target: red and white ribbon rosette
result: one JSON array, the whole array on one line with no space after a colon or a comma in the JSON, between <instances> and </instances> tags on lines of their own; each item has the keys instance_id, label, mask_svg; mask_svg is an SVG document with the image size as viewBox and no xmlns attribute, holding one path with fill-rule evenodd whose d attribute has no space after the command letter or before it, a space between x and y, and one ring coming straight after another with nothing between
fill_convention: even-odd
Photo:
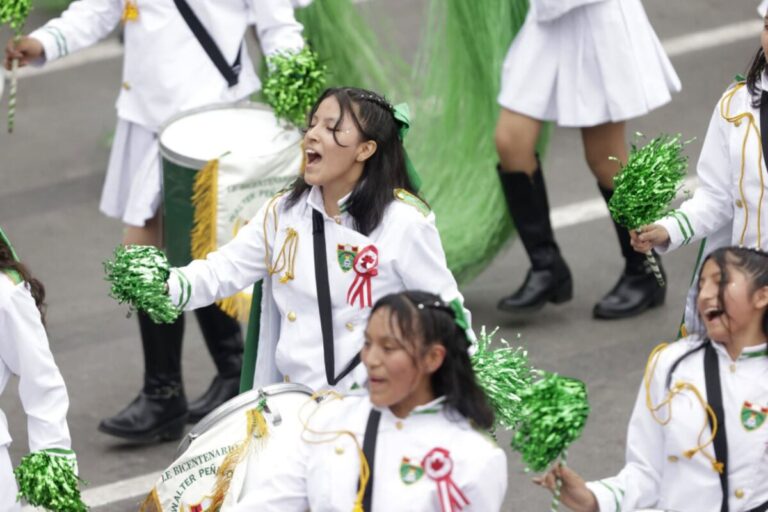
<instances>
[{"instance_id":1,"label":"red and white ribbon rosette","mask_svg":"<svg viewBox=\"0 0 768 512\"><path fill-rule=\"evenodd\" d=\"M373 306L371 279L378 274L378 269L379 257L377 248L373 245L369 245L359 251L354 260L353 267L356 275L347 293L347 302L354 306L359 301L360 309Z\"/></svg>"},{"instance_id":2,"label":"red and white ribbon rosette","mask_svg":"<svg viewBox=\"0 0 768 512\"><path fill-rule=\"evenodd\" d=\"M447 449L436 447L426 454L422 461L422 466L427 476L428 476L437 483L439 500L442 512L454 512L462 510L464 507L470 504L469 500L451 478L451 474L453 467L453 462Z\"/></svg>"}]
</instances>

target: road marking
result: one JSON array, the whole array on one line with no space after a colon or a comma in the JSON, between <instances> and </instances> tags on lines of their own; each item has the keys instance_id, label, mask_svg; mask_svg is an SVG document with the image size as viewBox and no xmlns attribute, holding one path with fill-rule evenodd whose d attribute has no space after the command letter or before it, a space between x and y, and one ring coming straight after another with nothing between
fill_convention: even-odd
<instances>
[{"instance_id":1,"label":"road marking","mask_svg":"<svg viewBox=\"0 0 768 512\"><path fill-rule=\"evenodd\" d=\"M758 35L763 26L763 21L758 19L733 23L715 28L700 31L661 41L669 57L673 57L734 43L749 39L757 40ZM27 67L18 71L19 78L42 75L58 71L66 70L88 64L116 58L123 54L123 47L116 39L110 39L41 67ZM355 3L362 3L370 0L354 0Z\"/></svg>"}]
</instances>

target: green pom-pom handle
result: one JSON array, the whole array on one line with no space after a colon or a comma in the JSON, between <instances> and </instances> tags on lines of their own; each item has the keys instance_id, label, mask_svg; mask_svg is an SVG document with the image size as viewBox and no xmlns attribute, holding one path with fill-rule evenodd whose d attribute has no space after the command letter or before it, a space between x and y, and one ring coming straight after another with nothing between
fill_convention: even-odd
<instances>
[{"instance_id":1,"label":"green pom-pom handle","mask_svg":"<svg viewBox=\"0 0 768 512\"><path fill-rule=\"evenodd\" d=\"M286 52L273 55L267 58L268 76L263 86L262 92L266 100L272 107L277 117L287 120L297 126L305 126L308 112L325 87L326 79L326 67L320 63L316 54L310 48L306 47L297 52Z\"/></svg>"},{"instance_id":2,"label":"green pom-pom handle","mask_svg":"<svg viewBox=\"0 0 768 512\"><path fill-rule=\"evenodd\" d=\"M115 249L113 260L104 262L106 278L111 284L110 295L120 303L127 303L133 308L147 313L155 323L171 323L180 315L181 310L173 305L167 291L166 283L170 274L170 266L164 253L155 247L151 246L130 245L126 247L120 246Z\"/></svg>"},{"instance_id":3,"label":"green pom-pom handle","mask_svg":"<svg viewBox=\"0 0 768 512\"><path fill-rule=\"evenodd\" d=\"M585 384L581 381L542 371L542 378L522 392L521 418L511 442L511 447L520 453L528 468L537 472L545 470L551 463L564 454L566 449L581 435L589 413L589 406Z\"/></svg>"},{"instance_id":4,"label":"green pom-pom handle","mask_svg":"<svg viewBox=\"0 0 768 512\"><path fill-rule=\"evenodd\" d=\"M527 353L522 347L512 348L505 340L501 340L502 347L491 349L492 339L498 329L487 334L485 328L483 328L471 355L472 365L478 382L495 411L496 419L496 425L506 429L513 429L521 418L522 395L532 384L533 370L528 359Z\"/></svg>"},{"instance_id":5,"label":"green pom-pom handle","mask_svg":"<svg viewBox=\"0 0 768 512\"><path fill-rule=\"evenodd\" d=\"M21 462L14 472L19 488L17 499L23 499L31 505L55 512L83 512L89 509L81 500L79 485L82 480L76 475L74 453L69 450L44 450L27 455L22 458Z\"/></svg>"}]
</instances>

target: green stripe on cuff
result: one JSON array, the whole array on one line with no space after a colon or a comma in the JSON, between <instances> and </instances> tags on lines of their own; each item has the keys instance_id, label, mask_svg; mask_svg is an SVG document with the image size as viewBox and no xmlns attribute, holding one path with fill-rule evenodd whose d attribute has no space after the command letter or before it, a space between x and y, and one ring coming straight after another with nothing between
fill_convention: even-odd
<instances>
[{"instance_id":1,"label":"green stripe on cuff","mask_svg":"<svg viewBox=\"0 0 768 512\"><path fill-rule=\"evenodd\" d=\"M611 486L603 481L598 481L598 482L611 492L614 498L615 502L616 511L621 512L621 502L617 493L615 489ZM623 499L623 493L624 495L623 489L621 492Z\"/></svg>"}]
</instances>

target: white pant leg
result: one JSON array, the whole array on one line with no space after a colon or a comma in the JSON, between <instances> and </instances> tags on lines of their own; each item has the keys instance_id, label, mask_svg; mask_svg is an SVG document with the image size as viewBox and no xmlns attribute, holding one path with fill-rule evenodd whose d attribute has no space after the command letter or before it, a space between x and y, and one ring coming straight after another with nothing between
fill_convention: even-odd
<instances>
[{"instance_id":1,"label":"white pant leg","mask_svg":"<svg viewBox=\"0 0 768 512\"><path fill-rule=\"evenodd\" d=\"M18 489L15 478L13 474L13 468L9 454L7 445L0 447L0 509L4 512L13 512L21 510L21 505L16 499Z\"/></svg>"}]
</instances>

